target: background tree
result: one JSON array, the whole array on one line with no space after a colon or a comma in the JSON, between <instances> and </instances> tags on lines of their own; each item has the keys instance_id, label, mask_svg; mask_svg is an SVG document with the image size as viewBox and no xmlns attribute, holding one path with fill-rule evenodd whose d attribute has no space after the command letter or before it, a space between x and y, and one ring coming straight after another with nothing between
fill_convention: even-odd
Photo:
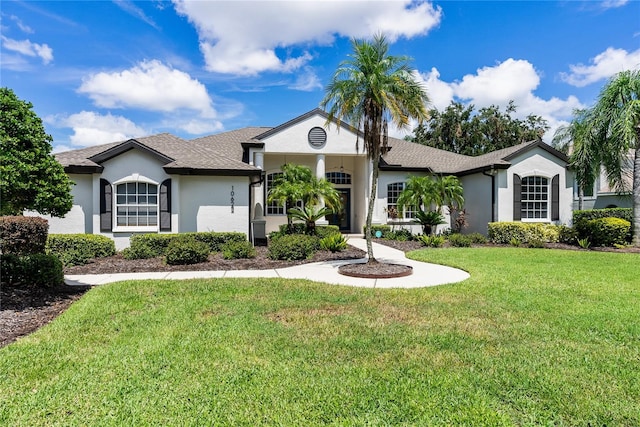
<instances>
[{"instance_id":1,"label":"background tree","mask_svg":"<svg viewBox=\"0 0 640 427\"><path fill-rule=\"evenodd\" d=\"M517 108L511 100L504 113L496 106L485 107L475 113L473 104L465 107L462 103L452 102L442 113L435 109L429 110L429 120L424 124L417 127L414 131L414 136L406 138L413 142L461 154L474 156L519 144L523 142L540 139L549 128L544 118L531 114L523 120L512 117Z\"/></svg>"},{"instance_id":2,"label":"background tree","mask_svg":"<svg viewBox=\"0 0 640 427\"><path fill-rule=\"evenodd\" d=\"M415 72L409 66L409 58L404 56L392 56L388 54L389 47L384 35L376 35L372 41L352 40L353 53L349 55L349 59L341 62L326 89L326 94L320 105L328 112L327 126L338 120L344 120L363 133L364 150L372 164L372 178L365 229L365 236L367 244L368 263L377 263L373 253L371 227L374 205L376 198L380 156L387 150L389 121L399 128L407 128L412 117L420 123L426 119L428 98L425 87L415 79ZM356 149L359 149L359 135L356 141Z\"/></svg>"},{"instance_id":3,"label":"background tree","mask_svg":"<svg viewBox=\"0 0 640 427\"><path fill-rule=\"evenodd\" d=\"M10 88L2 87L0 93L0 215L22 215L25 210L34 210L40 213L60 217L64 216L72 207L71 183L62 166L51 153L52 149L51 143L52 137L45 132L41 119L34 113L32 103L20 100Z\"/></svg>"},{"instance_id":4,"label":"background tree","mask_svg":"<svg viewBox=\"0 0 640 427\"><path fill-rule=\"evenodd\" d=\"M602 88L595 106L588 111L586 120L587 136L584 140L582 149L592 157L594 161L603 166L610 184L621 191L625 190L627 171L632 168L632 203L633 217L632 244L640 247L640 70L619 72Z\"/></svg>"}]
</instances>

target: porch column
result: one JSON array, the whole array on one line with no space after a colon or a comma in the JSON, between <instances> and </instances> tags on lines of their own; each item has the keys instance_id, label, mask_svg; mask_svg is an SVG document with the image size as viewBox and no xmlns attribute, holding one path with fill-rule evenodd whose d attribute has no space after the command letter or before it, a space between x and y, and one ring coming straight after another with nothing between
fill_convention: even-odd
<instances>
[{"instance_id":1,"label":"porch column","mask_svg":"<svg viewBox=\"0 0 640 427\"><path fill-rule=\"evenodd\" d=\"M316 154L316 176L318 179L322 179L326 177L325 172L326 168L325 167L325 154ZM328 222L324 216L317 221L316 222L317 225L328 225ZM320 199L319 202L319 207L325 207L324 200Z\"/></svg>"}]
</instances>

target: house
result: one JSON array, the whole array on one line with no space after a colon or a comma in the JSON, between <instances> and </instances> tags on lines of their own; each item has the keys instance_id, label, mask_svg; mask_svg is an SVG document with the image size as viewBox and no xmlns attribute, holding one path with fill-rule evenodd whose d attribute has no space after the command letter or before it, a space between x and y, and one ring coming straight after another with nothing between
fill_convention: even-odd
<instances>
[{"instance_id":1,"label":"house","mask_svg":"<svg viewBox=\"0 0 640 427\"><path fill-rule=\"evenodd\" d=\"M126 247L131 234L152 232L239 231L257 240L286 222L284 208L267 201L267 194L284 163L306 164L319 176L333 183L342 196L344 207L341 213L326 217L324 223L335 224L345 232L360 233L365 223L372 168L365 153L356 149L356 140L362 137L354 128L343 122L325 126L328 116L324 111L316 109L273 128L251 127L190 140L185 140L166 133L60 153L56 155L75 184L73 188L74 204L66 218L50 218L50 233L97 233L113 237L118 248ZM389 216L409 175L441 174L458 176L463 186L468 225L467 231L486 233L488 221L520 221L566 223L571 221L574 181L565 156L541 141L529 142L476 157L465 156L389 137L389 150L381 160L373 223L418 228L411 220L411 212L400 212L396 219Z\"/></svg>"}]
</instances>

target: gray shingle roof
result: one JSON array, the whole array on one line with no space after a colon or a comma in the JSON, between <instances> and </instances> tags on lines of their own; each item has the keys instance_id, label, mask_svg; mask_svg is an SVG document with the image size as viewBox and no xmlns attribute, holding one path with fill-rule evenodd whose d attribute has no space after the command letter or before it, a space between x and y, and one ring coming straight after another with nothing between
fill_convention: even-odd
<instances>
[{"instance_id":1,"label":"gray shingle roof","mask_svg":"<svg viewBox=\"0 0 640 427\"><path fill-rule=\"evenodd\" d=\"M230 148L236 143L216 144L199 143L195 141L187 141L167 133L163 133L146 137L136 138L124 141L56 154L56 158L68 171L79 170L83 168L100 168L102 162L135 147L147 150L165 161L164 167L167 172L182 173L213 173L220 172L254 174L261 173L258 169L242 161L242 148L238 142L239 152Z\"/></svg>"}]
</instances>

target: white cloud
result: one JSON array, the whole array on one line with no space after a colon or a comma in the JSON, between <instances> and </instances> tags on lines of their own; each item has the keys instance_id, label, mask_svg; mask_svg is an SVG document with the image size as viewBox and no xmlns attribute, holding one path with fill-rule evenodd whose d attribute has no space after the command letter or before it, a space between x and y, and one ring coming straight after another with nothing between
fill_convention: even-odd
<instances>
[{"instance_id":1,"label":"white cloud","mask_svg":"<svg viewBox=\"0 0 640 427\"><path fill-rule=\"evenodd\" d=\"M33 34L34 32L32 28L22 22L21 19L14 15L10 15L10 19L15 22L19 29L25 33L29 34Z\"/></svg>"},{"instance_id":2,"label":"white cloud","mask_svg":"<svg viewBox=\"0 0 640 427\"><path fill-rule=\"evenodd\" d=\"M601 6L602 8L607 9L616 8L624 6L630 1L628 0L604 0L606 1L602 1Z\"/></svg>"},{"instance_id":3,"label":"white cloud","mask_svg":"<svg viewBox=\"0 0 640 427\"><path fill-rule=\"evenodd\" d=\"M640 68L640 48L630 53L623 49L617 49L610 47L590 60L591 65L578 64L569 66L571 73L561 73L561 79L570 84L577 87L583 87L588 85L610 77L621 71Z\"/></svg>"},{"instance_id":4,"label":"white cloud","mask_svg":"<svg viewBox=\"0 0 640 427\"><path fill-rule=\"evenodd\" d=\"M219 132L224 129L224 128L221 122L214 120L191 119L184 121L175 121L170 124L170 127L180 129L192 135L198 135L209 134Z\"/></svg>"},{"instance_id":5,"label":"white cloud","mask_svg":"<svg viewBox=\"0 0 640 427\"><path fill-rule=\"evenodd\" d=\"M46 44L42 44L34 43L27 39L25 40L15 40L1 35L2 44L6 49L20 54L25 56L34 57L39 57L45 65L49 63L53 60L53 50Z\"/></svg>"},{"instance_id":6,"label":"white cloud","mask_svg":"<svg viewBox=\"0 0 640 427\"><path fill-rule=\"evenodd\" d=\"M307 66L303 71L299 73L295 82L288 88L300 91L312 91L316 89L322 89L323 85L320 80L318 76L314 73L312 68Z\"/></svg>"},{"instance_id":7,"label":"white cloud","mask_svg":"<svg viewBox=\"0 0 640 427\"><path fill-rule=\"evenodd\" d=\"M60 121L62 126L72 128L74 132L69 141L76 147L85 147L126 140L132 138L147 135L148 131L139 127L127 118L120 116L114 116L110 114L104 115L95 112L84 111L68 116Z\"/></svg>"},{"instance_id":8,"label":"white cloud","mask_svg":"<svg viewBox=\"0 0 640 427\"><path fill-rule=\"evenodd\" d=\"M432 28L438 25L442 17L441 9L424 0L382 1L371 2L351 1L320 1L246 2L173 0L177 12L186 17L196 27L200 40L200 48L204 56L207 70L221 73L253 75L266 71L289 72L304 66L311 58L310 54L303 51L298 54L290 53L284 58L279 57L276 49L290 47L304 48L307 44L313 43L329 45L336 35L359 38L368 37L381 31L393 41L400 37L411 37L425 34Z\"/></svg>"},{"instance_id":9,"label":"white cloud","mask_svg":"<svg viewBox=\"0 0 640 427\"><path fill-rule=\"evenodd\" d=\"M504 109L512 99L517 107L515 117L522 119L531 114L540 116L547 120L550 129L546 134L544 139L548 141L552 138L554 130L572 116L573 110L585 106L574 96L570 96L565 99L554 97L550 99L543 99L534 94L540 83L540 76L531 63L525 60L515 60L510 58L492 67L484 67L477 70L476 74L465 75L460 81L448 82L441 80L439 71L435 68L428 72L421 74L433 103L438 110L442 111L454 100L468 104L472 104L478 109L495 105Z\"/></svg>"},{"instance_id":10,"label":"white cloud","mask_svg":"<svg viewBox=\"0 0 640 427\"><path fill-rule=\"evenodd\" d=\"M169 67L156 60L142 62L130 69L119 72L101 72L90 76L84 80L78 91L89 96L97 106L108 108L139 108L145 110L168 112L173 112L180 109L188 109L198 111L201 117L212 118L217 116L205 86L197 80L192 78L186 73Z\"/></svg>"},{"instance_id":11,"label":"white cloud","mask_svg":"<svg viewBox=\"0 0 640 427\"><path fill-rule=\"evenodd\" d=\"M144 11L139 7L129 0L113 0L114 3L124 11L146 23L156 29L159 29L158 25L154 21L153 19L146 15Z\"/></svg>"}]
</instances>

